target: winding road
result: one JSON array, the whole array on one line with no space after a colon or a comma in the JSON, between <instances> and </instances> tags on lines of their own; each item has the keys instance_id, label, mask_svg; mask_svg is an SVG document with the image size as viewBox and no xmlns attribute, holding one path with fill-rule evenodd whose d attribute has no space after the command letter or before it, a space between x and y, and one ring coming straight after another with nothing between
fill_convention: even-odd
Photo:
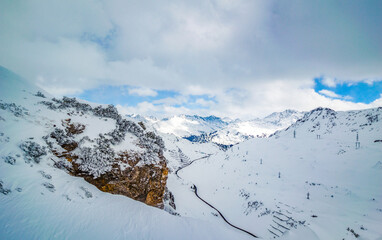
<instances>
[{"instance_id":1,"label":"winding road","mask_svg":"<svg viewBox=\"0 0 382 240\"><path fill-rule=\"evenodd\" d=\"M241 231L245 233L250 235L255 238L259 238L256 235L248 231L234 225L228 221L220 211L211 204L199 196L197 192L197 188L196 185L192 184L194 185L191 188L193 189L196 196L198 198L203 202L213 209L217 212L219 213L219 214L226 223L232 227ZM182 179L178 174L178 172L186 167L190 166L195 161L207 158L211 156L211 154L194 160L189 163L188 164L177 169L175 173L178 178Z\"/></svg>"},{"instance_id":2,"label":"winding road","mask_svg":"<svg viewBox=\"0 0 382 240\"><path fill-rule=\"evenodd\" d=\"M196 161L201 160L207 158L208 158L213 154L208 154L207 156L201 157L193 160L185 165L178 168L175 172L175 173L177 177L183 179L178 175L178 171L182 170L184 168L189 166Z\"/></svg>"}]
</instances>

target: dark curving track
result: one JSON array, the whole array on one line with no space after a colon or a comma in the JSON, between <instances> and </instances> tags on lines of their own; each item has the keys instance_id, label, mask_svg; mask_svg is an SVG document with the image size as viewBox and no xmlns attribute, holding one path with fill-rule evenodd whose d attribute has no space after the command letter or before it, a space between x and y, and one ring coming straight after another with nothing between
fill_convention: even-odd
<instances>
[{"instance_id":1,"label":"dark curving track","mask_svg":"<svg viewBox=\"0 0 382 240\"><path fill-rule=\"evenodd\" d=\"M234 225L229 222L220 211L211 204L206 201L198 195L197 190L197 188L194 184L192 187L197 198L198 198L210 207L212 208L219 213L219 214L226 223L232 227L237 229L253 237L258 238L258 236L248 231ZM179 168L175 171L176 176L181 179L183 179L178 175L178 171L182 170L184 168L189 166L196 161L199 160L207 158L211 156L211 154L197 159L195 159L193 160L186 165Z\"/></svg>"},{"instance_id":2,"label":"dark curving track","mask_svg":"<svg viewBox=\"0 0 382 240\"><path fill-rule=\"evenodd\" d=\"M190 162L187 164L183 166L178 168L175 172L176 176L179 178L180 178L182 177L179 177L178 172L179 171L186 167L190 166L191 164L198 160L202 160L203 159L208 158L213 154L209 154L209 155L195 159Z\"/></svg>"},{"instance_id":3,"label":"dark curving track","mask_svg":"<svg viewBox=\"0 0 382 240\"><path fill-rule=\"evenodd\" d=\"M224 221L232 227L237 229L250 235L253 237L258 238L256 235L243 229L232 224L227 220L219 210L209 203L199 196L197 192L197 188L194 184L192 188L193 189L196 196L202 201L210 207L217 211Z\"/></svg>"}]
</instances>

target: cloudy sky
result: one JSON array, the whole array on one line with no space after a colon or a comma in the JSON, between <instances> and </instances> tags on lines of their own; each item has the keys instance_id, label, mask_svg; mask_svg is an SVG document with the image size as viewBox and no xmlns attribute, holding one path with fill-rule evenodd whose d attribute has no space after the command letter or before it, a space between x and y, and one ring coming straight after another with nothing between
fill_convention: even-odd
<instances>
[{"instance_id":1,"label":"cloudy sky","mask_svg":"<svg viewBox=\"0 0 382 240\"><path fill-rule=\"evenodd\" d=\"M0 0L0 64L33 82L51 94L59 96L74 96L98 103L113 103L126 113L137 113L149 115L197 114L247 118L261 116L286 109L307 110L320 106L341 110L357 109L382 106L382 0L356 0L329 1L321 0L255 1L203 0L183 1L69 0L63 1L45 0L24 1Z\"/></svg>"}]
</instances>

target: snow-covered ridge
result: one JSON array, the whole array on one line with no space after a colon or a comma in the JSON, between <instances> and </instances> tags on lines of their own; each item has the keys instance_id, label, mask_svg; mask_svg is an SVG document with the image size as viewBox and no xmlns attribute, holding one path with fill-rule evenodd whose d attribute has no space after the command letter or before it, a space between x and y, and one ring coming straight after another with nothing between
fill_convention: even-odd
<instances>
[{"instance_id":1,"label":"snow-covered ridge","mask_svg":"<svg viewBox=\"0 0 382 240\"><path fill-rule=\"evenodd\" d=\"M374 141L379 139L382 132L381 126L382 118L382 107L362 110L344 111L335 111L331 109L319 107L309 112L305 113L305 115L285 130L278 131L271 137L290 136L296 134L296 137L300 135L321 138L336 136L343 138L348 137L356 141L357 134L359 142L360 140Z\"/></svg>"},{"instance_id":2,"label":"snow-covered ridge","mask_svg":"<svg viewBox=\"0 0 382 240\"><path fill-rule=\"evenodd\" d=\"M146 118L149 123L150 122L154 123L153 126L159 132L169 134L173 134L178 137L182 137L190 141L203 143L208 142L212 142L221 145L230 146L249 139L257 137L258 138L266 137L278 130L288 127L301 117L305 113L292 110L284 110L286 111L273 113L263 118L244 121L237 119L233 121L225 120L215 116L202 117L195 115L181 115L159 120L152 120L152 118ZM140 120L146 119L144 117L140 116Z\"/></svg>"}]
</instances>

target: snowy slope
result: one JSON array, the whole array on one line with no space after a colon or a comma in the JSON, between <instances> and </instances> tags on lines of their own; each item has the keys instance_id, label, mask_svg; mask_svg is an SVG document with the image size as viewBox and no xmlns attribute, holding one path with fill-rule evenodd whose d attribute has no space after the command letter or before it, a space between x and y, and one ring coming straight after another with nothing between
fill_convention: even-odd
<instances>
[{"instance_id":1,"label":"snowy slope","mask_svg":"<svg viewBox=\"0 0 382 240\"><path fill-rule=\"evenodd\" d=\"M26 81L5 69L1 67L0 72L0 183L0 233L1 239L217 239L250 239L245 235L219 223L190 218L186 216L174 216L162 210L151 207L123 196L102 192L81 178L71 176L64 170L55 167L56 157L50 152L43 153L39 152L43 148L47 149L46 142L43 137L50 133L55 126L60 126L62 120L69 116L75 121L83 123L86 127L84 133L91 139L108 132L115 126L115 121L109 119L108 121L90 114L74 114L70 111L49 109L46 105L39 103L50 99L51 97L39 89L30 85ZM26 141L32 141L40 145L41 149L35 150L32 161L20 147ZM137 138L132 135L127 135L126 140L113 148L136 149ZM35 96L38 91L42 93Z\"/></svg>"},{"instance_id":2,"label":"snowy slope","mask_svg":"<svg viewBox=\"0 0 382 240\"><path fill-rule=\"evenodd\" d=\"M199 196L219 210L230 223L264 239L382 239L381 221L382 217L382 107L359 111L337 112L330 109L318 108L304 114L289 110L251 121L228 121L212 117L180 116L166 120L166 125L159 120L132 115L127 118L136 123L143 122L145 131L152 131L160 135L164 142L164 153L169 171L167 185L177 209L172 209L168 204L161 210L123 196L102 192L81 178L72 176L65 171L54 166L56 158L51 154L41 155L38 162L28 160L19 145L26 141L32 141L46 147L44 137L70 115L73 122L80 122L86 126L82 134L94 139L113 130L117 121L88 114L78 115L66 110L52 110L38 102L50 100L50 96L9 71L0 68L0 239L208 239L254 239L250 235L234 228L226 223L218 212L199 199L191 187L195 185ZM182 134L198 133L217 133L223 143L239 143L226 151L221 151L211 140L204 143L187 141ZM137 151L137 136L127 133L126 140L111 147L116 151L128 148ZM244 141L243 135L262 135L272 134L269 138L255 138ZM361 146L356 149L355 143L357 135ZM97 105L79 100L95 109Z\"/></svg>"},{"instance_id":3,"label":"snowy slope","mask_svg":"<svg viewBox=\"0 0 382 240\"><path fill-rule=\"evenodd\" d=\"M381 142L375 140L381 139L382 123L381 118L382 108L345 112L338 112L328 109L318 108L308 113L287 130L279 132L270 138L252 139L234 146L226 152L221 152L196 162L178 172L184 185L197 185L199 194L211 203L235 224L266 239L271 239L278 236L282 239L356 239L357 234L359 239L382 239L381 223L382 219L382 174L381 170L382 148ZM186 213L202 219L220 219L213 215L213 210L190 206L181 206L181 201L177 206ZM355 148L356 135L358 131L360 144L360 149ZM184 194L172 189L175 196ZM295 129L297 138L292 137ZM175 179L169 178L171 184Z\"/></svg>"}]
</instances>

